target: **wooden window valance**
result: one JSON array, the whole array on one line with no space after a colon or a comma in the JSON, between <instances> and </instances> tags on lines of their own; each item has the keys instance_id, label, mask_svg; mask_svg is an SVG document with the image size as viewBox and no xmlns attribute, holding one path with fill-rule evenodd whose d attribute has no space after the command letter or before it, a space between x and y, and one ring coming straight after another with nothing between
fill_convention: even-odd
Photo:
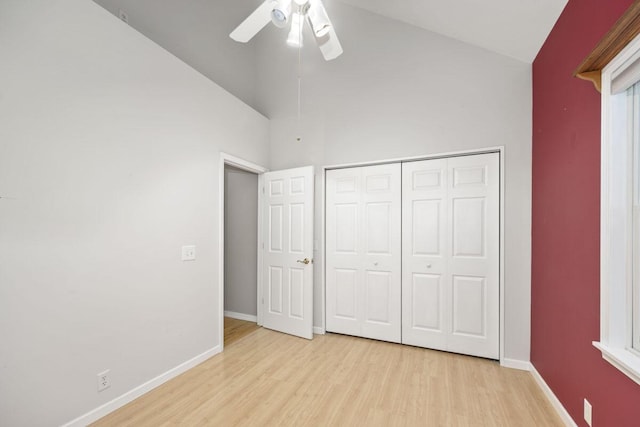
<instances>
[{"instance_id":1,"label":"wooden window valance","mask_svg":"<svg viewBox=\"0 0 640 427\"><path fill-rule=\"evenodd\" d=\"M585 80L592 81L597 90L601 92L601 71L620 51L640 33L640 0L636 0L618 20L575 71L574 76Z\"/></svg>"}]
</instances>

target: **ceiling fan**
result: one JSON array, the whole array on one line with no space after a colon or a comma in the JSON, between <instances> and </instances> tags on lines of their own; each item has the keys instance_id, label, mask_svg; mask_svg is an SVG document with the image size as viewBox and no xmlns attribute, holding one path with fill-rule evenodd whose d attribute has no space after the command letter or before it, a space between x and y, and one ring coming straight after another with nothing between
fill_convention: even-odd
<instances>
[{"instance_id":1,"label":"ceiling fan","mask_svg":"<svg viewBox=\"0 0 640 427\"><path fill-rule=\"evenodd\" d=\"M334 59L343 53L342 48L321 0L266 0L229 35L234 41L246 43L271 21L277 28L284 28L290 24L290 29L287 44L298 47L302 46L302 28L305 18L310 27L323 56L328 61Z\"/></svg>"}]
</instances>

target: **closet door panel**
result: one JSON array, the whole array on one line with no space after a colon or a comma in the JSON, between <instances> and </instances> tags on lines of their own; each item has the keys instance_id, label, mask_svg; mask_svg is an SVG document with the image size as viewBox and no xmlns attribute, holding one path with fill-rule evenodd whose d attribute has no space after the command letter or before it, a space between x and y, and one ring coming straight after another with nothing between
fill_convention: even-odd
<instances>
[{"instance_id":1,"label":"closet door panel","mask_svg":"<svg viewBox=\"0 0 640 427\"><path fill-rule=\"evenodd\" d=\"M464 337L469 337L486 338L487 334L486 309L487 305L486 296L486 279L483 277L463 276L455 275L452 277L453 289L453 296L452 305L453 321L452 334Z\"/></svg>"},{"instance_id":2,"label":"closet door panel","mask_svg":"<svg viewBox=\"0 0 640 427\"><path fill-rule=\"evenodd\" d=\"M364 251L362 259L363 308L362 331L360 336L394 342L401 342L401 164L395 164L361 167L362 180L365 184L362 193L362 205L364 222L362 231L364 246Z\"/></svg>"},{"instance_id":3,"label":"closet door panel","mask_svg":"<svg viewBox=\"0 0 640 427\"><path fill-rule=\"evenodd\" d=\"M443 332L442 317L441 312L442 310L441 295L443 291L442 284L442 276L435 274L412 273L411 278L410 290L412 297L410 311L410 327L418 331L434 332L440 334Z\"/></svg>"},{"instance_id":4,"label":"closet door panel","mask_svg":"<svg viewBox=\"0 0 640 427\"><path fill-rule=\"evenodd\" d=\"M403 343L472 355L497 359L499 353L499 154L493 153L403 163L403 280L402 289Z\"/></svg>"},{"instance_id":5,"label":"closet door panel","mask_svg":"<svg viewBox=\"0 0 640 427\"><path fill-rule=\"evenodd\" d=\"M400 194L401 169L400 164L394 164L326 171L326 273L327 331L396 342L400 342L401 332L400 297L401 293Z\"/></svg>"},{"instance_id":6,"label":"closet door panel","mask_svg":"<svg viewBox=\"0 0 640 427\"><path fill-rule=\"evenodd\" d=\"M411 210L412 221L410 225L412 230L410 254L417 256L442 256L441 245L442 222L446 219L441 216L443 205L443 201L439 199L432 200L413 200L408 208Z\"/></svg>"},{"instance_id":7,"label":"closet door panel","mask_svg":"<svg viewBox=\"0 0 640 427\"><path fill-rule=\"evenodd\" d=\"M333 302L335 305L335 317L352 321L357 321L357 279L358 271L354 269L335 268L334 272L335 290L335 299Z\"/></svg>"},{"instance_id":8,"label":"closet door panel","mask_svg":"<svg viewBox=\"0 0 640 427\"><path fill-rule=\"evenodd\" d=\"M335 251L337 254L348 255L356 255L358 251L358 203L336 203L334 208L335 222Z\"/></svg>"},{"instance_id":9,"label":"closet door panel","mask_svg":"<svg viewBox=\"0 0 640 427\"><path fill-rule=\"evenodd\" d=\"M369 322L387 325L390 325L392 320L391 316L393 309L389 306L389 302L393 289L392 290L393 282L391 272L370 271L366 271L365 276L365 285L366 303L365 322Z\"/></svg>"},{"instance_id":10,"label":"closet door panel","mask_svg":"<svg viewBox=\"0 0 640 427\"><path fill-rule=\"evenodd\" d=\"M454 257L475 258L484 258L486 249L486 220L485 216L486 206L486 197L457 197L452 200L452 254Z\"/></svg>"},{"instance_id":11,"label":"closet door panel","mask_svg":"<svg viewBox=\"0 0 640 427\"><path fill-rule=\"evenodd\" d=\"M499 192L500 181L499 155L495 153L451 158L448 162L448 173L452 178L449 184L449 206L452 211L451 237L452 247L449 264L449 283L453 292L451 307L453 325L448 345L450 351L496 359L499 358Z\"/></svg>"},{"instance_id":12,"label":"closet door panel","mask_svg":"<svg viewBox=\"0 0 640 427\"><path fill-rule=\"evenodd\" d=\"M347 169L330 170L326 172L326 327L327 331L360 336L363 313L361 300L365 297L362 291L361 262L363 248L361 228L361 170L351 168Z\"/></svg>"},{"instance_id":13,"label":"closet door panel","mask_svg":"<svg viewBox=\"0 0 640 427\"><path fill-rule=\"evenodd\" d=\"M451 317L446 302L450 297L450 289L446 286L447 258L449 240L445 238L448 225L447 198L447 159L430 160L404 163L402 167L402 207L402 241L403 247L402 270L402 342L407 344L445 350Z\"/></svg>"},{"instance_id":14,"label":"closet door panel","mask_svg":"<svg viewBox=\"0 0 640 427\"><path fill-rule=\"evenodd\" d=\"M366 256L374 256L381 255L392 256L391 240L392 226L392 209L391 202L371 202L364 205L365 228L364 233L366 235L365 252Z\"/></svg>"}]
</instances>

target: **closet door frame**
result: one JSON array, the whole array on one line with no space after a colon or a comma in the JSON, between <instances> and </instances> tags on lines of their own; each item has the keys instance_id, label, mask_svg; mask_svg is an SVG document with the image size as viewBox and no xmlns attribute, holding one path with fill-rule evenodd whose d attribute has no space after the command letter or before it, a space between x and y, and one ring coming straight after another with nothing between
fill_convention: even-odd
<instances>
[{"instance_id":1,"label":"closet door frame","mask_svg":"<svg viewBox=\"0 0 640 427\"><path fill-rule=\"evenodd\" d=\"M327 170L395 163L472 155L494 153L499 153L499 171L500 175L499 192L499 295L499 338L499 361L502 366L510 366L505 360L504 350L505 324L505 306L504 255L505 241L504 237L505 201L505 146L500 146L467 150L428 154L418 156L387 159L373 161L331 165L322 167L321 187L320 191L321 197L320 221L321 227L321 241L322 265L320 269L321 281L321 310L322 324L321 328L316 328L314 332L322 334L326 332L326 174Z\"/></svg>"}]
</instances>

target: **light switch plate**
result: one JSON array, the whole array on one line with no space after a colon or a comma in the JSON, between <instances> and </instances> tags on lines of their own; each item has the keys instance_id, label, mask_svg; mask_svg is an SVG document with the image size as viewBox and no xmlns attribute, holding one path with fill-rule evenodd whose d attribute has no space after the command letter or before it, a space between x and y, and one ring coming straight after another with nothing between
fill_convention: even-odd
<instances>
[{"instance_id":1,"label":"light switch plate","mask_svg":"<svg viewBox=\"0 0 640 427\"><path fill-rule=\"evenodd\" d=\"M182 261L192 261L196 259L196 249L195 245L188 245L182 247Z\"/></svg>"}]
</instances>

